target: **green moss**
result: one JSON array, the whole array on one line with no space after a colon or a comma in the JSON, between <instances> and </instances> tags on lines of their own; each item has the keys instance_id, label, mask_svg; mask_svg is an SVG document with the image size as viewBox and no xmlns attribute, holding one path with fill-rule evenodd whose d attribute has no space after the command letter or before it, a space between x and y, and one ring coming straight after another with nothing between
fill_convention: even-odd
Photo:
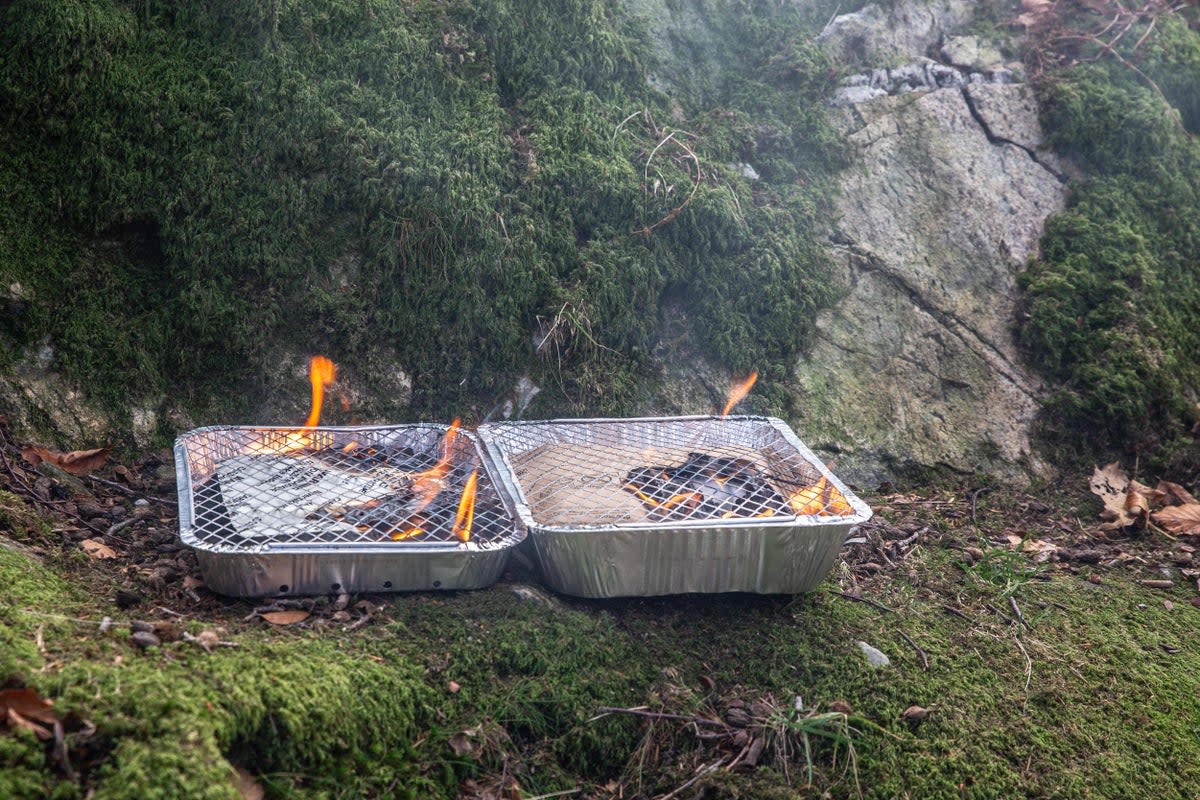
<instances>
[{"instance_id":1,"label":"green moss","mask_svg":"<svg viewBox=\"0 0 1200 800\"><path fill-rule=\"evenodd\" d=\"M1164 81L1166 96L1155 93L1137 73L1113 59L1072 68L1050 80L1045 100L1046 125L1054 147L1078 160L1093 175L1074 189L1066 212L1048 224L1040 257L1022 277L1027 317L1020 335L1035 364L1059 386L1049 402L1044 424L1053 441L1083 455L1126 447L1160 462L1193 439L1192 428L1197 420L1196 392L1200 382L1200 292L1195 255L1200 237L1200 147L1181 125L1180 110L1190 119L1194 93L1175 89L1175 79L1188 80L1200 43L1200 35L1173 19L1146 40L1151 55L1141 64L1148 75Z\"/></svg>"},{"instance_id":2,"label":"green moss","mask_svg":"<svg viewBox=\"0 0 1200 800\"><path fill-rule=\"evenodd\" d=\"M813 310L830 301L827 267L811 233L840 152L817 101L835 74L804 33L819 23L768 2L707 11L725 40L739 42L726 80L669 99L649 87L647 76L655 63L646 24L613 0L556 3L308 2L181 10L174 3L91 1L65 7L25 1L5 5L0 33L0 230L0 279L29 289L24 313L0 330L18 348L50 335L60 366L125 425L130 404L183 404L199 421L250 417L265 375L283 352L324 351L342 364L372 363L382 347L414 381L412 401L403 408L366 374L367 416L482 415L523 371L547 388L537 401L549 407L614 412L629 405L658 368L652 357L663 299L685 297L695 308L691 333L704 351L735 369L787 364L804 342ZM564 311L574 320L540 350L535 345ZM753 186L727 164L751 161L764 177ZM672 119L672 101L690 117L684 125Z\"/></svg>"}]
</instances>

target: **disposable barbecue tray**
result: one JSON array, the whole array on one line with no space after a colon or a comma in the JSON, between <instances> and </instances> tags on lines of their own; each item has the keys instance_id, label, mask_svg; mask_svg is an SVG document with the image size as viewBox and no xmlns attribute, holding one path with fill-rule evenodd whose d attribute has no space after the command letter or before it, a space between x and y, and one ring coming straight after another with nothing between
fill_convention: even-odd
<instances>
[{"instance_id":1,"label":"disposable barbecue tray","mask_svg":"<svg viewBox=\"0 0 1200 800\"><path fill-rule=\"evenodd\" d=\"M559 592L586 597L646 596L696 592L797 593L812 590L830 570L849 531L870 518L872 511L826 468L780 419L768 417L694 417L625 419L575 419L490 423L477 430L519 520L527 526L544 581Z\"/></svg>"},{"instance_id":2,"label":"disposable barbecue tray","mask_svg":"<svg viewBox=\"0 0 1200 800\"><path fill-rule=\"evenodd\" d=\"M503 571L510 550L524 538L524 527L511 513L493 481L477 439L471 433L445 425L413 424L392 426L304 428L220 426L197 429L178 437L175 446L182 542L195 549L208 588L232 596L288 595L344 592L479 588L493 583Z\"/></svg>"}]
</instances>

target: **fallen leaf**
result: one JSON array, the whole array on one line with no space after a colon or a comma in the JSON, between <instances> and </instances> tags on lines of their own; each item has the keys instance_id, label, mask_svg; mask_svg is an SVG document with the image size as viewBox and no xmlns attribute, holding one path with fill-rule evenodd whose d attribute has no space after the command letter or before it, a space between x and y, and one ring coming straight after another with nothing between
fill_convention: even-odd
<instances>
[{"instance_id":1,"label":"fallen leaf","mask_svg":"<svg viewBox=\"0 0 1200 800\"><path fill-rule=\"evenodd\" d=\"M1160 480L1155 489L1155 498L1161 505L1196 505L1200 502L1183 487L1176 483Z\"/></svg>"},{"instance_id":2,"label":"fallen leaf","mask_svg":"<svg viewBox=\"0 0 1200 800\"><path fill-rule=\"evenodd\" d=\"M849 715L854 713L852 708L847 701L841 699L830 702L828 705L828 710L832 712L841 713Z\"/></svg>"},{"instance_id":3,"label":"fallen leaf","mask_svg":"<svg viewBox=\"0 0 1200 800\"><path fill-rule=\"evenodd\" d=\"M368 615L372 615L381 609L380 607L366 599L358 601L354 606L355 609L364 614Z\"/></svg>"},{"instance_id":4,"label":"fallen leaf","mask_svg":"<svg viewBox=\"0 0 1200 800\"><path fill-rule=\"evenodd\" d=\"M288 610L269 612L259 615L270 624L278 626L291 625L306 620L311 616L310 612L300 609Z\"/></svg>"},{"instance_id":5,"label":"fallen leaf","mask_svg":"<svg viewBox=\"0 0 1200 800\"><path fill-rule=\"evenodd\" d=\"M1041 539L1031 540L1025 540L1021 546L1021 550L1026 553L1035 553L1034 560L1037 564L1049 560L1058 549L1057 545L1051 542Z\"/></svg>"},{"instance_id":6,"label":"fallen leaf","mask_svg":"<svg viewBox=\"0 0 1200 800\"><path fill-rule=\"evenodd\" d=\"M472 755L476 747L472 741L478 731L475 729L468 729L457 732L449 738L449 744L456 756Z\"/></svg>"},{"instance_id":7,"label":"fallen leaf","mask_svg":"<svg viewBox=\"0 0 1200 800\"><path fill-rule=\"evenodd\" d=\"M1189 504L1169 506L1154 513L1150 518L1158 525L1174 534L1181 535L1191 535L1200 534L1200 504Z\"/></svg>"},{"instance_id":8,"label":"fallen leaf","mask_svg":"<svg viewBox=\"0 0 1200 800\"><path fill-rule=\"evenodd\" d=\"M1099 516L1106 522L1099 527L1103 530L1114 530L1136 525L1144 527L1149 508L1148 495L1153 491L1136 481L1131 481L1118 463L1114 462L1102 468L1096 467L1089 482L1089 489L1102 500L1104 507Z\"/></svg>"},{"instance_id":9,"label":"fallen leaf","mask_svg":"<svg viewBox=\"0 0 1200 800\"><path fill-rule=\"evenodd\" d=\"M90 558L98 560L110 559L114 559L118 557L117 553L102 542L92 539L85 539L80 544L81 548L88 554Z\"/></svg>"},{"instance_id":10,"label":"fallen leaf","mask_svg":"<svg viewBox=\"0 0 1200 800\"><path fill-rule=\"evenodd\" d=\"M214 630L206 629L195 635L195 642L207 652L212 652L213 648L217 647L220 642L220 637Z\"/></svg>"},{"instance_id":11,"label":"fallen leaf","mask_svg":"<svg viewBox=\"0 0 1200 800\"><path fill-rule=\"evenodd\" d=\"M205 587L205 582L199 577L188 575L183 578L182 584L185 589L192 589L192 590Z\"/></svg>"},{"instance_id":12,"label":"fallen leaf","mask_svg":"<svg viewBox=\"0 0 1200 800\"><path fill-rule=\"evenodd\" d=\"M0 711L6 713L11 710L15 711L23 717L50 724L60 721L60 718L53 708L53 701L42 697L35 689L30 688L0 689Z\"/></svg>"},{"instance_id":13,"label":"fallen leaf","mask_svg":"<svg viewBox=\"0 0 1200 800\"><path fill-rule=\"evenodd\" d=\"M31 465L36 466L43 461L47 462L71 474L78 476L83 475L103 465L112 449L107 447L83 451L72 451L65 454L42 447L30 445L22 449L22 456Z\"/></svg>"},{"instance_id":14,"label":"fallen leaf","mask_svg":"<svg viewBox=\"0 0 1200 800\"><path fill-rule=\"evenodd\" d=\"M23 728L32 732L42 741L47 741L53 736L52 732L43 726L32 721L12 708L8 708L6 715L6 721L9 727L14 729L19 728Z\"/></svg>"},{"instance_id":15,"label":"fallen leaf","mask_svg":"<svg viewBox=\"0 0 1200 800\"><path fill-rule=\"evenodd\" d=\"M233 782L243 800L263 800L265 793L264 789L255 776L248 770L243 767L234 765Z\"/></svg>"}]
</instances>

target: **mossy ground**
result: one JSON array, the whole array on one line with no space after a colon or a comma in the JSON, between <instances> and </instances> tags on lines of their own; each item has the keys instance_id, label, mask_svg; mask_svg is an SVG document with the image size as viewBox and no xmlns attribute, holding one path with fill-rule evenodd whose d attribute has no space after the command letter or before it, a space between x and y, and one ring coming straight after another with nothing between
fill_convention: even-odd
<instances>
[{"instance_id":1,"label":"mossy ground","mask_svg":"<svg viewBox=\"0 0 1200 800\"><path fill-rule=\"evenodd\" d=\"M237 797L230 764L251 770L270 797L453 797L500 786L514 798L570 790L590 798L654 796L676 788L717 757L683 723L596 712L599 707L640 707L683 714L725 710L731 698L823 710L834 700L849 703L857 774L845 770L847 752L817 741L809 769L801 753L699 781L709 798L850 797L1191 797L1200 778L1200 663L1190 582L1168 591L1143 588L1134 579L1154 576L1171 543L1129 540L1114 544L1130 566L1078 569L1065 562L1034 570L1025 558L989 541L1017 531L1031 539L1057 536L1061 546L1093 539L1095 531L1060 526L1094 511L1080 497L1033 497L995 488L987 494L959 486L934 495L874 497L884 524L920 522L921 541L896 567L871 575L849 560L812 594L793 597L730 595L596 601L524 599L511 588L533 579L519 569L493 588L476 592L376 596L383 607L371 624L350 632L329 621L282 629L242 620L254 603L208 597L197 605L177 594L152 596L139 615L155 616L149 604L167 601L187 615L176 622L194 633L213 628L240 646L208 652L182 641L140 652L128 639L129 613L110 604L114 589L129 580L120 562L86 560L73 546L62 551L44 529L26 537L42 547L45 563L0 547L0 682L34 687L66 715L72 780L46 744L25 733L0 733L0 795L7 797ZM884 651L893 663L880 671L869 667L854 642L862 640ZM969 568L962 547L983 543L988 557ZM901 717L912 704L932 709L916 726ZM856 589L891 612L833 594ZM95 625L105 615L117 622L107 635ZM1015 622L1010 594L1029 625Z\"/></svg>"}]
</instances>

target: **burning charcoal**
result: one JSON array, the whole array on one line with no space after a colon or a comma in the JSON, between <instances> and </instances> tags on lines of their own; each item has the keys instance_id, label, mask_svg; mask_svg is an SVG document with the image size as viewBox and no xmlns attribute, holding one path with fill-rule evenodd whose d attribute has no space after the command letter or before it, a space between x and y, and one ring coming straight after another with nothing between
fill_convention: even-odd
<instances>
[{"instance_id":1,"label":"burning charcoal","mask_svg":"<svg viewBox=\"0 0 1200 800\"><path fill-rule=\"evenodd\" d=\"M624 487L638 497L648 509L648 517L653 520L770 516L786 508L786 501L775 491L755 464L747 459L717 457L692 451L684 463L676 467L641 467L633 469L626 475Z\"/></svg>"}]
</instances>

